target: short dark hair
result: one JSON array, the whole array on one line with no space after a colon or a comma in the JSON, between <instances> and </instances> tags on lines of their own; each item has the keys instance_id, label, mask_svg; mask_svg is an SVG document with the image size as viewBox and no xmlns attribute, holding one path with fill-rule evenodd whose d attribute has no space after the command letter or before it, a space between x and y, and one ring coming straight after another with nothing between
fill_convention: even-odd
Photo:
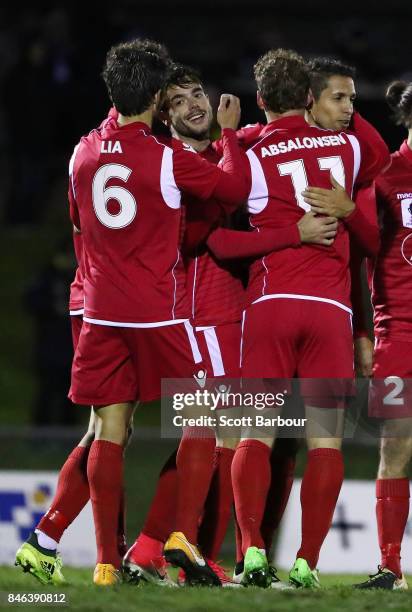
<instances>
[{"instance_id":1,"label":"short dark hair","mask_svg":"<svg viewBox=\"0 0 412 612\"><path fill-rule=\"evenodd\" d=\"M355 79L356 75L356 70L354 67L347 65L336 59L325 57L319 57L313 59L308 63L310 72L310 86L315 100L318 100L323 90L327 88L329 79L333 76L341 76Z\"/></svg>"},{"instance_id":2,"label":"short dark hair","mask_svg":"<svg viewBox=\"0 0 412 612\"><path fill-rule=\"evenodd\" d=\"M118 112L126 116L130 116L140 114L149 108L157 91L162 89L167 78L170 67L171 61L166 48L160 43L146 39L136 39L126 43L122 43L112 47L107 54L106 61L102 74L110 97Z\"/></svg>"},{"instance_id":3,"label":"short dark hair","mask_svg":"<svg viewBox=\"0 0 412 612\"><path fill-rule=\"evenodd\" d=\"M258 89L266 108L271 111L278 113L282 113L290 110L303 108L306 106L309 89L309 73L307 65L303 58L293 50L278 49L268 51L265 55L261 56L254 67L254 74Z\"/></svg>"},{"instance_id":4,"label":"short dark hair","mask_svg":"<svg viewBox=\"0 0 412 612\"><path fill-rule=\"evenodd\" d=\"M176 63L172 64L163 88L161 108L163 111L168 110L169 104L166 93L169 87L188 87L190 84L195 83L203 87L201 76L199 71L192 67L184 64Z\"/></svg>"},{"instance_id":5,"label":"short dark hair","mask_svg":"<svg viewBox=\"0 0 412 612\"><path fill-rule=\"evenodd\" d=\"M388 87L385 97L388 104L393 111L393 118L398 125L402 125L408 129L412 128L412 82L398 81L393 81Z\"/></svg>"}]
</instances>

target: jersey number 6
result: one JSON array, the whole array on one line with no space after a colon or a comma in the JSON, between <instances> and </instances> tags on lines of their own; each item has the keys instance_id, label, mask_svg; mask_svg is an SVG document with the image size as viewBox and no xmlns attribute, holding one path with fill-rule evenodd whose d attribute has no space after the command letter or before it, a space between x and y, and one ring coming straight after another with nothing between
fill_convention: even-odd
<instances>
[{"instance_id":1,"label":"jersey number 6","mask_svg":"<svg viewBox=\"0 0 412 612\"><path fill-rule=\"evenodd\" d=\"M116 178L121 180L126 183L131 173L131 169L119 164L107 164L99 168L95 175L93 180L92 191L93 206L97 217L102 224L111 229L119 229L128 226L136 216L137 206L134 196L125 187L114 186L106 187L107 182L111 179ZM113 215L108 209L108 203L111 199L116 200L119 206L119 211Z\"/></svg>"}]
</instances>

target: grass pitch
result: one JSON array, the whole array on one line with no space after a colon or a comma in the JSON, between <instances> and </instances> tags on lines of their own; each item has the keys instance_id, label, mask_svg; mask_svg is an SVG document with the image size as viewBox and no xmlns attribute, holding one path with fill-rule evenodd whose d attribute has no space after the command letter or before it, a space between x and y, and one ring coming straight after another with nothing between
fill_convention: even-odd
<instances>
[{"instance_id":1,"label":"grass pitch","mask_svg":"<svg viewBox=\"0 0 412 612\"><path fill-rule=\"evenodd\" d=\"M43 587L31 576L23 574L19 568L0 567L0 608L6 610L17 608L24 609L59 610L80 610L98 612L126 612L133 610L140 612L186 611L201 612L223 611L228 612L273 612L292 612L296 611L321 612L347 611L354 612L412 611L412 592L362 592L354 591L350 585L365 578L364 576L346 575L321 575L322 589L317 591L291 591L283 592L253 588L225 589L199 588L176 589L162 588L145 585L135 587L126 584L113 588L104 589L96 587L92 584L92 569L65 569L65 576L70 582L69 586L62 588ZM66 604L35 605L11 604L7 602L7 594L18 593L65 593ZM281 578L286 578L285 574L280 573Z\"/></svg>"}]
</instances>

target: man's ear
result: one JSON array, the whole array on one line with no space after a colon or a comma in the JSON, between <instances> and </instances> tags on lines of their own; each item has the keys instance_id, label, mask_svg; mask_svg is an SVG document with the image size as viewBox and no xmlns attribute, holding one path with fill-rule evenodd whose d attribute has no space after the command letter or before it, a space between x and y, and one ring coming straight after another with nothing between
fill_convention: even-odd
<instances>
[{"instance_id":1,"label":"man's ear","mask_svg":"<svg viewBox=\"0 0 412 612\"><path fill-rule=\"evenodd\" d=\"M309 89L307 100L305 108L309 111L312 107L314 102L314 97L311 89Z\"/></svg>"},{"instance_id":2,"label":"man's ear","mask_svg":"<svg viewBox=\"0 0 412 612\"><path fill-rule=\"evenodd\" d=\"M257 105L260 110L265 110L265 104L261 95L260 91L258 90L256 94Z\"/></svg>"}]
</instances>

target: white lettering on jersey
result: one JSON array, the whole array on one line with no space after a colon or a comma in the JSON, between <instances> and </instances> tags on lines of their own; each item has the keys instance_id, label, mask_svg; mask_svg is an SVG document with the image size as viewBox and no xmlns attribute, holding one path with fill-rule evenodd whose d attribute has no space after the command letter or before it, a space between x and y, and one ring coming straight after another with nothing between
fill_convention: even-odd
<instances>
[{"instance_id":1,"label":"white lettering on jersey","mask_svg":"<svg viewBox=\"0 0 412 612\"><path fill-rule=\"evenodd\" d=\"M110 141L102 141L101 146L101 153L123 153L121 146L120 141L116 140L113 145L113 141L109 140Z\"/></svg>"},{"instance_id":2,"label":"white lettering on jersey","mask_svg":"<svg viewBox=\"0 0 412 612\"><path fill-rule=\"evenodd\" d=\"M412 198L412 194L411 192L409 193L398 193L396 197L397 197L398 200L402 200L408 198Z\"/></svg>"},{"instance_id":3,"label":"white lettering on jersey","mask_svg":"<svg viewBox=\"0 0 412 612\"><path fill-rule=\"evenodd\" d=\"M294 150L303 149L321 148L331 146L339 146L347 143L347 142L343 134L336 134L336 135L313 137L296 138L270 145L268 147L262 146L261 149L261 154L262 158L269 156L275 156L283 153L287 153Z\"/></svg>"},{"instance_id":4,"label":"white lettering on jersey","mask_svg":"<svg viewBox=\"0 0 412 612\"><path fill-rule=\"evenodd\" d=\"M412 228L412 197L401 200L401 204L402 216L402 220L403 226L408 228Z\"/></svg>"}]
</instances>

